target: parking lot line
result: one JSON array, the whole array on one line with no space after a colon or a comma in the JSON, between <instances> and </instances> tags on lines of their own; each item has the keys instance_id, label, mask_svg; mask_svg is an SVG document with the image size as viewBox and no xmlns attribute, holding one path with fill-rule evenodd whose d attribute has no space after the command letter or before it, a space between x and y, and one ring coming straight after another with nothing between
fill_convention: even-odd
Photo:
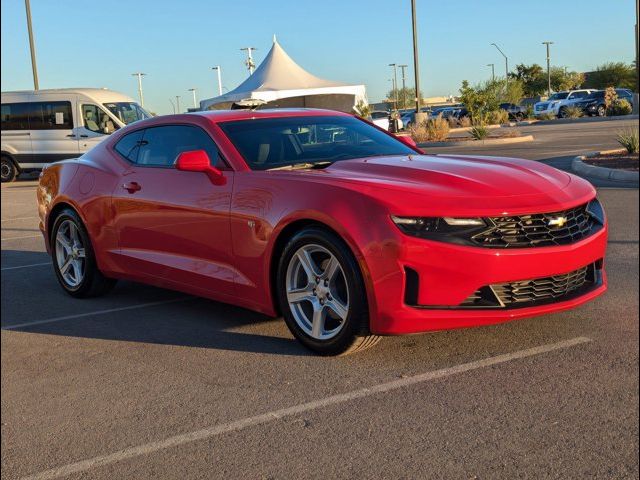
<instances>
[{"instance_id":1,"label":"parking lot line","mask_svg":"<svg viewBox=\"0 0 640 480\"><path fill-rule=\"evenodd\" d=\"M195 297L180 297L173 299L139 304L109 309L93 311L79 314L70 315L35 321L5 326L2 326L2 330L13 330L26 327L52 323L85 317L105 314L154 306L184 301L194 298Z\"/></svg>"},{"instance_id":2,"label":"parking lot line","mask_svg":"<svg viewBox=\"0 0 640 480\"><path fill-rule=\"evenodd\" d=\"M42 234L36 234L38 235L21 236L11 237L7 237L1 238L1 241L15 240L20 239L34 238L38 238L42 237Z\"/></svg>"},{"instance_id":3,"label":"parking lot line","mask_svg":"<svg viewBox=\"0 0 640 480\"><path fill-rule=\"evenodd\" d=\"M35 216L30 216L28 217L20 217L14 218L2 219L1 222L15 221L28 220L35 219L39 219L39 217Z\"/></svg>"},{"instance_id":4,"label":"parking lot line","mask_svg":"<svg viewBox=\"0 0 640 480\"><path fill-rule=\"evenodd\" d=\"M47 265L51 265L51 262L45 262L43 263L38 263L26 265L7 267L0 268L0 271L14 270L16 269L29 268L34 267Z\"/></svg>"},{"instance_id":5,"label":"parking lot line","mask_svg":"<svg viewBox=\"0 0 640 480\"><path fill-rule=\"evenodd\" d=\"M49 480L77 473L85 472L91 469L175 447L188 443L242 430L246 428L267 423L287 417L359 399L458 374L575 346L593 341L585 337L578 337L564 341L535 347L424 373L320 399L222 424L215 425L207 428L178 435L161 440L123 449L113 453L100 456L58 467L25 477L21 480Z\"/></svg>"}]
</instances>

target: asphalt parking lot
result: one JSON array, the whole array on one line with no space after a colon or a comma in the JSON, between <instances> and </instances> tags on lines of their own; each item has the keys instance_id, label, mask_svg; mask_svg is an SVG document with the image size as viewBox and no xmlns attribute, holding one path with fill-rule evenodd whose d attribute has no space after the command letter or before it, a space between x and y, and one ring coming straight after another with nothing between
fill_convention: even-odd
<instances>
[{"instance_id":1,"label":"asphalt parking lot","mask_svg":"<svg viewBox=\"0 0 640 480\"><path fill-rule=\"evenodd\" d=\"M455 479L524 478L638 478L638 190L602 189L599 194L609 214L611 226L607 265L611 290L602 298L573 311L488 327L384 339L376 348L346 358L320 358L309 354L291 337L283 322L230 306L123 281L106 297L79 301L65 295L57 285L37 227L34 181L24 181L2 186L2 478L247 478L438 478Z\"/></svg>"}]
</instances>

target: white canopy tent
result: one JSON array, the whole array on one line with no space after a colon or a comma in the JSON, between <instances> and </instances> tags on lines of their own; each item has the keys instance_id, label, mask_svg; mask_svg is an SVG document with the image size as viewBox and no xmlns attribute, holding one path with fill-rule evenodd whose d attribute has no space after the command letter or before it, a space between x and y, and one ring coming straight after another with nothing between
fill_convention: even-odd
<instances>
[{"instance_id":1,"label":"white canopy tent","mask_svg":"<svg viewBox=\"0 0 640 480\"><path fill-rule=\"evenodd\" d=\"M233 90L220 96L200 101L200 110L229 109L234 103L251 101L266 102L265 108L290 108L295 107L318 108L325 108L348 112L352 111L354 106L361 101L366 102L365 85L353 85L322 79L311 74L298 65L283 49L274 37L273 45L266 57L250 77Z\"/></svg>"}]
</instances>

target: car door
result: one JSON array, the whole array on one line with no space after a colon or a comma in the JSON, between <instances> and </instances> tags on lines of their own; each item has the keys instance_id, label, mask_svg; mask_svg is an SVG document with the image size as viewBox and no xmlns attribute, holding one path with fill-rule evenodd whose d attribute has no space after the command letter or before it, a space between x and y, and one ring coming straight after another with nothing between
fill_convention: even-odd
<instances>
[{"instance_id":1,"label":"car door","mask_svg":"<svg viewBox=\"0 0 640 480\"><path fill-rule=\"evenodd\" d=\"M229 213L233 183L233 172L226 168L215 143L206 131L195 125L167 125L148 128L125 136L115 146L116 151L131 162L122 174L113 194L114 225L119 237L118 253L124 269L138 278L151 278L173 288L187 287L188 291L231 295L234 291L235 270L232 265ZM174 163L181 151L206 150L214 166L224 171L225 181L214 185L206 174L175 170Z\"/></svg>"},{"instance_id":2,"label":"car door","mask_svg":"<svg viewBox=\"0 0 640 480\"><path fill-rule=\"evenodd\" d=\"M29 120L33 159L35 163L44 164L70 158L78 157L79 150L76 112L76 95L48 94L46 96L38 95L33 95L30 104Z\"/></svg>"},{"instance_id":3,"label":"car door","mask_svg":"<svg viewBox=\"0 0 640 480\"><path fill-rule=\"evenodd\" d=\"M78 115L80 120L78 124L77 131L79 138L79 148L81 152L86 152L102 141L119 128L118 125L102 107L90 102L78 102Z\"/></svg>"}]
</instances>

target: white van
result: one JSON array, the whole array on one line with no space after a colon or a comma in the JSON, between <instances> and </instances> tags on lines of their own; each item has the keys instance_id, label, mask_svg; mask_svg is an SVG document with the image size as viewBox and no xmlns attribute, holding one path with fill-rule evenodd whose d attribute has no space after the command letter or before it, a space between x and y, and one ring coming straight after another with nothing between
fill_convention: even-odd
<instances>
[{"instance_id":1,"label":"white van","mask_svg":"<svg viewBox=\"0 0 640 480\"><path fill-rule=\"evenodd\" d=\"M75 157L91 148L117 129L135 121L150 117L149 113L128 96L106 89L89 88L77 89L70 88L32 91L4 92L1 95L1 182L13 181L19 173L42 169L48 163Z\"/></svg>"}]
</instances>

